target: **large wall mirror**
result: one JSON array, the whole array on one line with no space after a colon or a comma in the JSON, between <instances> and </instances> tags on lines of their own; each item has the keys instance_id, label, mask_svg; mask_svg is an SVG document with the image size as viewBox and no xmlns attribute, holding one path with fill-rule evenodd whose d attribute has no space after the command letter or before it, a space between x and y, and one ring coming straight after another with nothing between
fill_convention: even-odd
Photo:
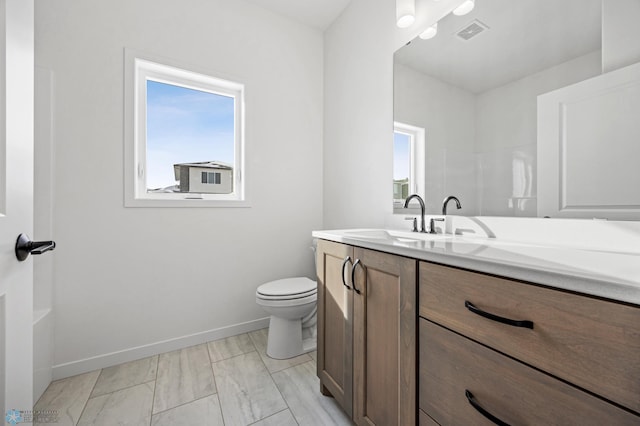
<instances>
[{"instance_id":1,"label":"large wall mirror","mask_svg":"<svg viewBox=\"0 0 640 426\"><path fill-rule=\"evenodd\" d=\"M599 217L640 220L640 121L625 111L640 111L640 68L628 68L640 60L640 38L626 38L621 28L630 26L630 15L640 15L640 2L623 0L476 0L474 11L464 16L448 15L438 22L437 36L427 40L417 38L396 52L394 59L394 120L396 127L395 151L406 153L409 144L402 141L402 128L423 129L424 147L415 151L420 158L412 163L424 170L406 177L394 170L394 200L417 187L424 196L429 214L439 214L444 196L456 195L464 208L455 213L466 215L505 216ZM564 111L565 117L553 110L551 126L540 122L540 96L549 93L560 94L543 98L557 103L551 107ZM613 89L594 88L593 81L627 67L626 82L608 83ZM586 95L575 94L567 101L564 89L586 84ZM542 142L553 155L539 153L541 134L552 135ZM598 121L605 114L616 114L606 118L604 127ZM558 187L556 193L546 188L550 185ZM407 177L412 186L403 188ZM631 186L636 190L616 191ZM419 186L410 181L420 178ZM551 212L544 206L551 203Z\"/></svg>"}]
</instances>

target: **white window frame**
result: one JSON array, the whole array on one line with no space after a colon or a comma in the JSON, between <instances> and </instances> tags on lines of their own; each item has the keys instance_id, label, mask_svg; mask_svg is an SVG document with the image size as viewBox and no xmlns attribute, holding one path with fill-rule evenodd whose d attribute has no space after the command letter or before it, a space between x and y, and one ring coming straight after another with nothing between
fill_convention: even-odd
<instances>
[{"instance_id":1,"label":"white window frame","mask_svg":"<svg viewBox=\"0 0 640 426\"><path fill-rule=\"evenodd\" d=\"M415 126L404 123L394 121L394 133L400 133L409 136L410 150L410 174L409 178L410 190L410 194L418 194L425 200L425 166L426 158L425 135L425 129L420 127ZM394 213L406 214L407 210L403 208L404 202L393 200Z\"/></svg>"},{"instance_id":2,"label":"white window frame","mask_svg":"<svg viewBox=\"0 0 640 426\"><path fill-rule=\"evenodd\" d=\"M236 82L214 77L208 72L197 71L171 60L146 54L125 48L125 207L249 207L246 191L246 174L244 156L245 149L244 132L244 85ZM147 84L148 80L231 97L235 100L234 122L235 142L234 140L233 189L232 194L180 193L147 193L146 176L146 118Z\"/></svg>"}]
</instances>

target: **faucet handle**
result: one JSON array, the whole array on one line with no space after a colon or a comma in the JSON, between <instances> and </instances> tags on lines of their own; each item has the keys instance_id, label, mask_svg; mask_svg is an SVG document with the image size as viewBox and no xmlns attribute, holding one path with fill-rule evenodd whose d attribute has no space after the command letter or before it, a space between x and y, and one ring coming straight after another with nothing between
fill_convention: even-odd
<instances>
[{"instance_id":1,"label":"faucet handle","mask_svg":"<svg viewBox=\"0 0 640 426\"><path fill-rule=\"evenodd\" d=\"M418 232L417 223L417 218L415 217L406 217L405 220L413 220L413 227L412 232Z\"/></svg>"},{"instance_id":2,"label":"faucet handle","mask_svg":"<svg viewBox=\"0 0 640 426\"><path fill-rule=\"evenodd\" d=\"M430 221L430 228L429 233L432 234L437 234L436 230L435 229L435 222L438 221L444 222L446 220L443 218L431 218Z\"/></svg>"}]
</instances>

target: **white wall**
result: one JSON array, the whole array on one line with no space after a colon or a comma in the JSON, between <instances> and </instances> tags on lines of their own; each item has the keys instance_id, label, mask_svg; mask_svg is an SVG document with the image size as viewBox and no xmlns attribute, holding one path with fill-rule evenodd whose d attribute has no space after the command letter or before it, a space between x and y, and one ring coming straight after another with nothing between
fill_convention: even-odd
<instances>
[{"instance_id":1,"label":"white wall","mask_svg":"<svg viewBox=\"0 0 640 426\"><path fill-rule=\"evenodd\" d=\"M441 214L442 200L449 195L456 195L462 202L462 210L455 210L455 214L477 215L475 180L475 95L468 91L446 83L401 64L395 63L394 68L394 120L426 129L426 168L425 172L426 186L425 202L427 214Z\"/></svg>"},{"instance_id":2,"label":"white wall","mask_svg":"<svg viewBox=\"0 0 640 426\"><path fill-rule=\"evenodd\" d=\"M54 256L55 378L108 364L242 330L234 325L250 322L244 328L263 326L265 314L255 303L255 288L272 279L298 275L312 276L311 231L322 226L322 99L323 41L321 32L278 16L244 1L192 0L188 5L169 0L103 1L69 0L36 0L36 65L52 70L55 80L53 97L55 161L54 168L54 236L58 244ZM252 208L123 208L123 49L127 47L216 72L219 76L246 84L246 180ZM143 347L195 334L192 338Z\"/></svg>"},{"instance_id":3,"label":"white wall","mask_svg":"<svg viewBox=\"0 0 640 426\"><path fill-rule=\"evenodd\" d=\"M350 227L381 226L385 214L392 211L392 155L393 123L392 106L393 86L392 73L393 64L390 58L394 49L392 31L395 18L395 1L389 0L372 2L365 0L353 0L340 17L325 33L324 106L324 225L326 229Z\"/></svg>"}]
</instances>

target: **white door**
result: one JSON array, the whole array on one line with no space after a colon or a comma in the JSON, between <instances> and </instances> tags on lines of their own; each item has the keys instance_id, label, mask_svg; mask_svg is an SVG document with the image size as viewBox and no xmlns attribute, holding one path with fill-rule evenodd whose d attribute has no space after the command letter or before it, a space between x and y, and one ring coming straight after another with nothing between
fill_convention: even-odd
<instances>
[{"instance_id":1,"label":"white door","mask_svg":"<svg viewBox=\"0 0 640 426\"><path fill-rule=\"evenodd\" d=\"M16 239L21 232L32 236L33 224L33 148L34 74L34 45L33 0L0 0L0 54L0 156L0 358L0 411L9 425L20 420L20 414L9 410L22 411L25 418L29 415L33 407L33 268L31 257L21 262L17 260L15 252Z\"/></svg>"}]
</instances>

